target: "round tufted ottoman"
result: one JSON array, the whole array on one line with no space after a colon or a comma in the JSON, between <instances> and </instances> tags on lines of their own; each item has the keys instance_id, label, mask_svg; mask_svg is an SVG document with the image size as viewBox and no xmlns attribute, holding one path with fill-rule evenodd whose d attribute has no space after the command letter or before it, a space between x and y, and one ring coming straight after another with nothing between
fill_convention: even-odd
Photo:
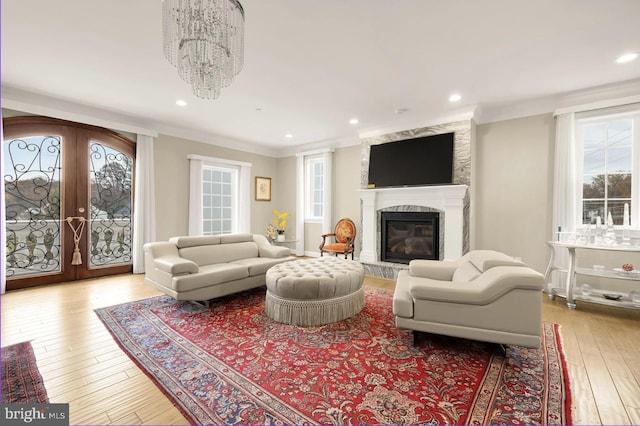
<instances>
[{"instance_id":1,"label":"round tufted ottoman","mask_svg":"<svg viewBox=\"0 0 640 426\"><path fill-rule=\"evenodd\" d=\"M364 268L359 262L333 257L290 261L273 266L266 272L267 289L265 306L267 316L276 321L288 324L303 326L315 326L340 321L358 313L364 308L364 291L362 287L364 275Z\"/></svg>"}]
</instances>

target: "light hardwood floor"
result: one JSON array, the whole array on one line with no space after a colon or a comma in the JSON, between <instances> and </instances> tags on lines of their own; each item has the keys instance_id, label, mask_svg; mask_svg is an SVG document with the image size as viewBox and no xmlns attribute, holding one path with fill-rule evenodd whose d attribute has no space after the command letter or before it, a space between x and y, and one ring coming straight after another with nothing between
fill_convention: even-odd
<instances>
[{"instance_id":1,"label":"light hardwood floor","mask_svg":"<svg viewBox=\"0 0 640 426\"><path fill-rule=\"evenodd\" d=\"M51 402L70 403L70 424L187 424L186 420L152 382L119 348L92 310L98 308L154 296L160 293L144 284L142 275L123 275L114 277L59 284L9 292L1 296L1 346L29 340L32 344ZM573 418L575 424L640 424L640 312L583 303L574 311L568 310L561 298L551 302L544 294L543 321L560 323L573 391ZM364 284L393 290L395 281L367 276Z\"/></svg>"}]
</instances>

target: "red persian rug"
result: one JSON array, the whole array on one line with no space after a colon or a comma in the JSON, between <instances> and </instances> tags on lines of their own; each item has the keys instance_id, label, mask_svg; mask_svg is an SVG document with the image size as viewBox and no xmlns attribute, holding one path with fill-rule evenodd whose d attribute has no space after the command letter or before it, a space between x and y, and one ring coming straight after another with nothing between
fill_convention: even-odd
<instances>
[{"instance_id":1,"label":"red persian rug","mask_svg":"<svg viewBox=\"0 0 640 426\"><path fill-rule=\"evenodd\" d=\"M569 381L557 325L544 324L542 349L536 350L508 346L506 357L496 345L417 332L414 345L411 332L397 329L394 322L391 291L366 287L366 308L353 318L325 326L304 328L277 323L267 318L264 312L265 288L218 299L207 308L163 296L95 310L118 343L194 424L540 424L571 424Z\"/></svg>"},{"instance_id":2,"label":"red persian rug","mask_svg":"<svg viewBox=\"0 0 640 426\"><path fill-rule=\"evenodd\" d=\"M48 403L49 401L42 377L38 369L35 356L30 342L24 342L1 348L2 370L2 403Z\"/></svg>"}]
</instances>

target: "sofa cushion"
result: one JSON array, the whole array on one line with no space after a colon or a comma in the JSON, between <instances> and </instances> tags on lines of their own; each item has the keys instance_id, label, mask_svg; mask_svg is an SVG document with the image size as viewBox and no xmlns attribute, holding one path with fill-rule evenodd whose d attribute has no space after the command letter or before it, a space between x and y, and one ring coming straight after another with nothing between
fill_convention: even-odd
<instances>
[{"instance_id":1,"label":"sofa cushion","mask_svg":"<svg viewBox=\"0 0 640 426\"><path fill-rule=\"evenodd\" d=\"M482 273L493 267L500 266L526 266L524 263L500 252L489 250L476 250L469 253L469 261Z\"/></svg>"},{"instance_id":2,"label":"sofa cushion","mask_svg":"<svg viewBox=\"0 0 640 426\"><path fill-rule=\"evenodd\" d=\"M224 244L196 246L179 249L179 253L181 257L191 260L200 266L212 264L225 263L245 258L251 258L258 257L258 248L255 242L240 242Z\"/></svg>"},{"instance_id":3,"label":"sofa cushion","mask_svg":"<svg viewBox=\"0 0 640 426\"><path fill-rule=\"evenodd\" d=\"M277 259L269 258L257 257L253 258L240 259L230 262L233 264L242 265L248 268L249 276L254 276L264 274L266 274L267 270L276 265L283 262L285 259L281 258Z\"/></svg>"},{"instance_id":4,"label":"sofa cushion","mask_svg":"<svg viewBox=\"0 0 640 426\"><path fill-rule=\"evenodd\" d=\"M243 279L249 276L248 270L247 266L228 263L214 264L201 266L199 274L182 275L173 277L172 284L173 290L179 292L183 292L225 283L230 281Z\"/></svg>"},{"instance_id":5,"label":"sofa cushion","mask_svg":"<svg viewBox=\"0 0 640 426\"><path fill-rule=\"evenodd\" d=\"M456 282L463 281L472 281L480 275L480 271L476 268L474 264L470 262L463 262L455 271L452 277L452 281Z\"/></svg>"},{"instance_id":6,"label":"sofa cushion","mask_svg":"<svg viewBox=\"0 0 640 426\"><path fill-rule=\"evenodd\" d=\"M169 239L169 243L175 244L178 249L206 245L215 245L220 244L220 236L187 236L173 237Z\"/></svg>"},{"instance_id":7,"label":"sofa cushion","mask_svg":"<svg viewBox=\"0 0 640 426\"><path fill-rule=\"evenodd\" d=\"M243 242L253 242L254 240L253 234L249 233L244 233L240 234L224 234L219 236L221 244L236 243Z\"/></svg>"}]
</instances>

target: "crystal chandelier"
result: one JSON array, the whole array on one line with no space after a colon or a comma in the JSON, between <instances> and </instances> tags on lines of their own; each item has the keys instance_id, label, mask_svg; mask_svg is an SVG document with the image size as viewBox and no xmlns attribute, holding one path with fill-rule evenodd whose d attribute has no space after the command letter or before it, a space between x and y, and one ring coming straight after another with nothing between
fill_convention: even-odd
<instances>
[{"instance_id":1,"label":"crystal chandelier","mask_svg":"<svg viewBox=\"0 0 640 426\"><path fill-rule=\"evenodd\" d=\"M244 10L238 0L163 0L163 49L165 57L176 67L181 78L191 85L195 96L205 99L217 98L222 87L229 86L243 67L244 45Z\"/></svg>"}]
</instances>

